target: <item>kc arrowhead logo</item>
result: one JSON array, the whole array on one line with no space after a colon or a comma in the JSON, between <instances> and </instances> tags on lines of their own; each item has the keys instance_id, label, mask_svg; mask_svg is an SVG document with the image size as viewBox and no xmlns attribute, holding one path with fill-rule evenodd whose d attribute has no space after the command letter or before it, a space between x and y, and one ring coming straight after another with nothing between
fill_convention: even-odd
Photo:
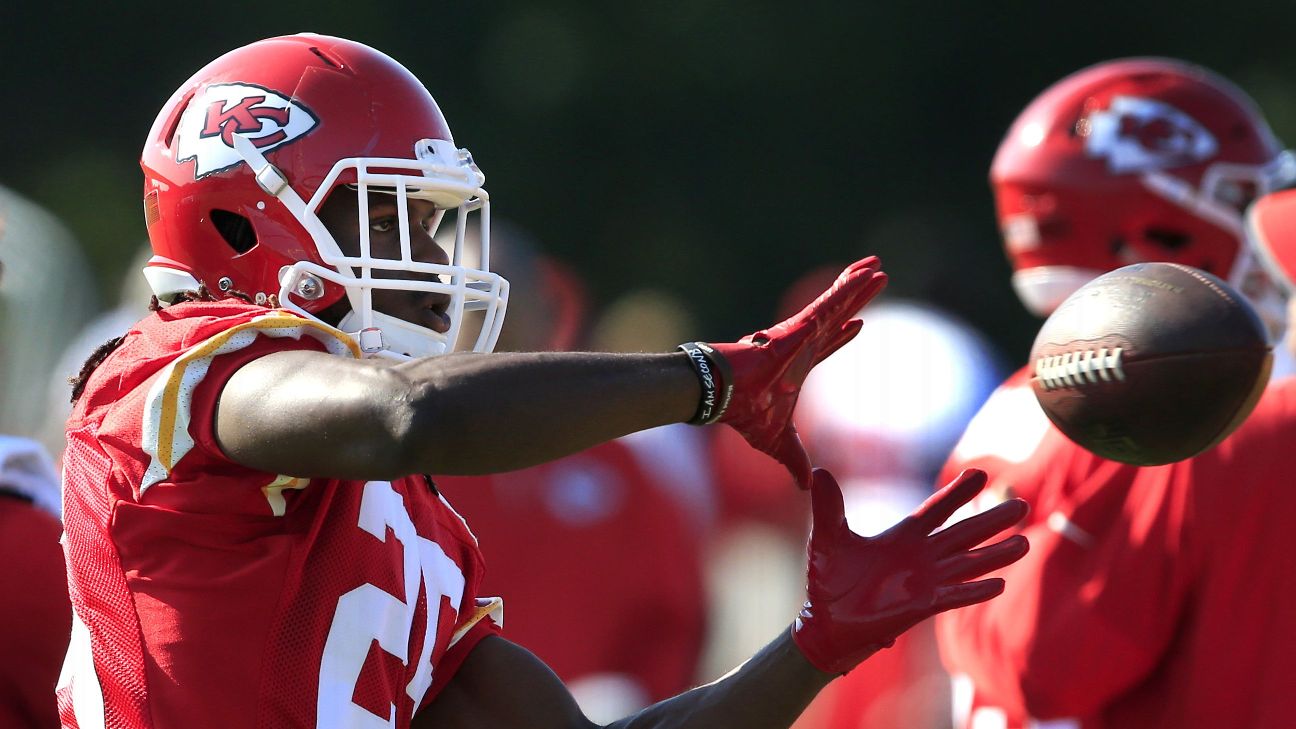
<instances>
[{"instance_id":1,"label":"kc arrowhead logo","mask_svg":"<svg viewBox=\"0 0 1296 729\"><path fill-rule=\"evenodd\" d=\"M1136 97L1119 96L1112 99L1109 109L1090 114L1086 150L1089 157L1105 159L1111 172L1117 174L1152 171L1199 163L1213 157L1218 149L1218 142L1200 122L1177 108L1158 100Z\"/></svg>"},{"instance_id":2,"label":"kc arrowhead logo","mask_svg":"<svg viewBox=\"0 0 1296 729\"><path fill-rule=\"evenodd\" d=\"M306 106L274 91L249 84L232 83L207 86L191 100L183 115L176 134L176 162L195 161L195 179L231 168L244 162L233 147L234 134L242 134L264 153L303 136L318 124L318 119Z\"/></svg>"}]
</instances>

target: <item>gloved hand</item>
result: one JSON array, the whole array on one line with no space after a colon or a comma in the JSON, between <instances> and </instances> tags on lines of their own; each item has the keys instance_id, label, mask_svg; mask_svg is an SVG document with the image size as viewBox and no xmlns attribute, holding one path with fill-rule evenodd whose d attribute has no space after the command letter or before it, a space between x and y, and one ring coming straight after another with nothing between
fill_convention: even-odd
<instances>
[{"instance_id":1,"label":"gloved hand","mask_svg":"<svg viewBox=\"0 0 1296 729\"><path fill-rule=\"evenodd\" d=\"M930 498L911 515L876 537L862 537L850 531L845 520L842 494L835 480L825 469L814 470L812 490L813 525L808 546L807 600L793 627L793 639L810 662L823 672L843 674L878 650L891 646L899 635L922 620L940 612L988 600L1004 591L1004 579L993 578L967 582L1019 560L1029 550L1027 540L1018 534L977 550L978 545L1021 520L1029 510L1025 502L1015 498L933 534L957 509L971 500L986 484L985 472L969 469Z\"/></svg>"},{"instance_id":2,"label":"gloved hand","mask_svg":"<svg viewBox=\"0 0 1296 729\"><path fill-rule=\"evenodd\" d=\"M704 403L693 423L725 422L737 430L753 446L787 466L801 488L810 488L811 464L791 419L802 384L810 369L854 337L862 325L855 315L884 288L887 280L877 257L868 257L849 266L828 290L797 314L779 324L750 335L735 343L681 345L693 358L703 380ZM708 406L708 377L718 376L720 381L713 392L717 401Z\"/></svg>"}]
</instances>

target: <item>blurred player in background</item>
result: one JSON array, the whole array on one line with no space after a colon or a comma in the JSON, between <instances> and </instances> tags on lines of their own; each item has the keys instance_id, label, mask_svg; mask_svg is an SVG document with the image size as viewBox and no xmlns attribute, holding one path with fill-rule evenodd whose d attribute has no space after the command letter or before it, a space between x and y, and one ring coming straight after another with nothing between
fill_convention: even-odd
<instances>
[{"instance_id":1,"label":"blurred player in background","mask_svg":"<svg viewBox=\"0 0 1296 729\"><path fill-rule=\"evenodd\" d=\"M508 635L547 663L571 690L586 715L596 721L611 721L694 686L706 619L706 599L701 577L701 532L694 511L675 498L675 473L660 477L623 437L540 466L498 474L436 478L440 489L470 523L489 567L481 590L504 597L509 607ZM565 266L542 254L528 233L497 220L491 224L492 268L510 281L510 314L501 331L495 351L529 352L572 350L584 334L587 306L583 285ZM572 610L573 595L594 601L593 610ZM654 350L641 333L638 350ZM471 245L479 246L479 229L469 234ZM687 427L686 434L706 432Z\"/></svg>"},{"instance_id":2,"label":"blurred player in background","mask_svg":"<svg viewBox=\"0 0 1296 729\"><path fill-rule=\"evenodd\" d=\"M52 691L67 644L71 617L64 566L58 543L61 533L59 479L53 461L39 443L28 438L0 434L0 584L5 585L0 601L0 726L41 729L59 726L57 707ZM0 214L0 256L13 253L6 238L5 218ZM3 257L0 257L0 294L8 304L10 291L3 286Z\"/></svg>"},{"instance_id":3,"label":"blurred player in background","mask_svg":"<svg viewBox=\"0 0 1296 729\"><path fill-rule=\"evenodd\" d=\"M1275 729L1296 723L1296 632L1296 562L1289 545L1296 522L1296 491L1291 490L1290 447L1296 440L1295 380L1277 371L1251 418L1220 446L1187 462L1143 469L1100 459L1070 442L1053 428L1033 398L1029 364L1000 386L976 417L946 463L944 475L975 465L994 474L980 507L1015 494L1034 507L1022 529L1033 545L1028 557L1000 573L1009 583L1002 600L937 620L941 654L955 678L955 706L958 729L1051 728L1116 729L1194 728ZM1016 291L1031 312L1045 317L1071 292L1105 271L1138 261L1170 261L1196 266L1228 280L1245 293L1275 333L1282 331L1285 307L1281 291L1263 271L1244 239L1243 210L1256 196L1291 183L1296 169L1251 100L1233 84L1204 69L1169 59L1130 59L1102 63L1065 78L1033 101L1015 121L994 158L991 179Z\"/></svg>"},{"instance_id":4,"label":"blurred player in background","mask_svg":"<svg viewBox=\"0 0 1296 729\"><path fill-rule=\"evenodd\" d=\"M822 687L930 615L993 598L1003 583L977 577L1022 557L1027 543L1020 536L975 549L1025 515L1018 500L931 534L984 486L984 474L970 470L877 540L857 536L846 528L840 491L827 471L813 469L789 419L806 372L858 333L854 316L886 283L875 258L854 263L814 303L787 321L732 343L691 343L672 353L490 353L502 323L508 283L489 269L489 206L483 175L467 151L456 147L436 102L410 71L366 45L307 33L261 41L226 53L190 78L164 106L146 140L144 210L154 256L146 270L159 310L95 352L75 384L64 471L65 554L75 619L58 701L64 726L189 727L275 726L592 727L563 685L536 656L500 636L500 601L481 594L483 562L475 539L426 473L484 474L538 465L637 430L678 422L726 423L787 466L814 503L805 605L791 627L727 677L647 708L615 726L786 727ZM463 238L470 216L483 221L481 267L465 266ZM451 353L471 308L486 313L471 352ZM456 226L456 245L447 253L432 237L441 224ZM572 595L572 611L599 610L599 595Z\"/></svg>"},{"instance_id":5,"label":"blurred player in background","mask_svg":"<svg viewBox=\"0 0 1296 729\"><path fill-rule=\"evenodd\" d=\"M58 542L62 531L57 512L59 481L51 458L37 442L21 437L0 435L0 583L5 586L0 602L0 726L44 728L60 725L53 692L70 630L71 617L64 566Z\"/></svg>"},{"instance_id":6,"label":"blurred player in background","mask_svg":"<svg viewBox=\"0 0 1296 729\"><path fill-rule=\"evenodd\" d=\"M34 438L55 454L62 453L65 409L50 410L43 396L51 382L57 382L66 403L66 378L69 373L56 372L53 363L85 321L95 315L99 303L95 282L79 245L68 229L48 212L7 189L0 186L0 259L7 269L0 286L5 302L0 311L0 330L6 341L0 348L0 432Z\"/></svg>"}]
</instances>

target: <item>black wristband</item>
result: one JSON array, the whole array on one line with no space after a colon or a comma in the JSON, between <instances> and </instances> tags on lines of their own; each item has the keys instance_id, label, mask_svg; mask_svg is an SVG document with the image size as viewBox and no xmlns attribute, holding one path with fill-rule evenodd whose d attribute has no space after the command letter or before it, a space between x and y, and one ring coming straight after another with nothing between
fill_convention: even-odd
<instances>
[{"instance_id":1,"label":"black wristband","mask_svg":"<svg viewBox=\"0 0 1296 729\"><path fill-rule=\"evenodd\" d=\"M728 406L732 387L729 380L727 363L721 355L704 342L688 342L677 347L686 353L699 379L702 391L698 408L692 419L686 422L691 425L709 425L719 420Z\"/></svg>"}]
</instances>

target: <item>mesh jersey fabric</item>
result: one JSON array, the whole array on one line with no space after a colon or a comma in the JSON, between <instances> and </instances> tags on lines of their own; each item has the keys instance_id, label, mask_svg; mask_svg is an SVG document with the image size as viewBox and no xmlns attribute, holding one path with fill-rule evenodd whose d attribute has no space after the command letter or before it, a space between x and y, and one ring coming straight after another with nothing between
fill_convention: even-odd
<instances>
[{"instance_id":1,"label":"mesh jersey fabric","mask_svg":"<svg viewBox=\"0 0 1296 729\"><path fill-rule=\"evenodd\" d=\"M223 384L238 368L259 356L294 348L355 357L354 345L338 331L285 312L227 300L176 304L141 320L92 375L68 422L64 496L65 548L74 630L58 691L63 725L155 729L174 727L407 726L413 713L442 687L478 639L498 630L498 602L477 598L484 562L466 524L424 476L370 482L298 478L248 469L224 456L213 434L214 410Z\"/></svg>"},{"instance_id":2,"label":"mesh jersey fabric","mask_svg":"<svg viewBox=\"0 0 1296 729\"><path fill-rule=\"evenodd\" d=\"M1296 623L1296 555L1290 547L1291 524L1296 524L1296 492L1291 489L1290 445L1296 441L1296 377L1272 381L1249 419L1219 446L1187 461L1144 469L1101 459L1073 444L1048 423L1030 391L1028 369L1010 378L984 406L947 463L942 479L967 467L982 467L991 475L988 502L1010 493L1027 499L1033 511L1020 530L1032 541L1030 554L997 574L1008 581L1003 596L937 617L942 657L956 677L955 694L963 726L1008 729L1042 726L1094 729L1190 729L1225 726L1247 729L1290 727L1296 719L1295 634L1278 626Z\"/></svg>"}]
</instances>

